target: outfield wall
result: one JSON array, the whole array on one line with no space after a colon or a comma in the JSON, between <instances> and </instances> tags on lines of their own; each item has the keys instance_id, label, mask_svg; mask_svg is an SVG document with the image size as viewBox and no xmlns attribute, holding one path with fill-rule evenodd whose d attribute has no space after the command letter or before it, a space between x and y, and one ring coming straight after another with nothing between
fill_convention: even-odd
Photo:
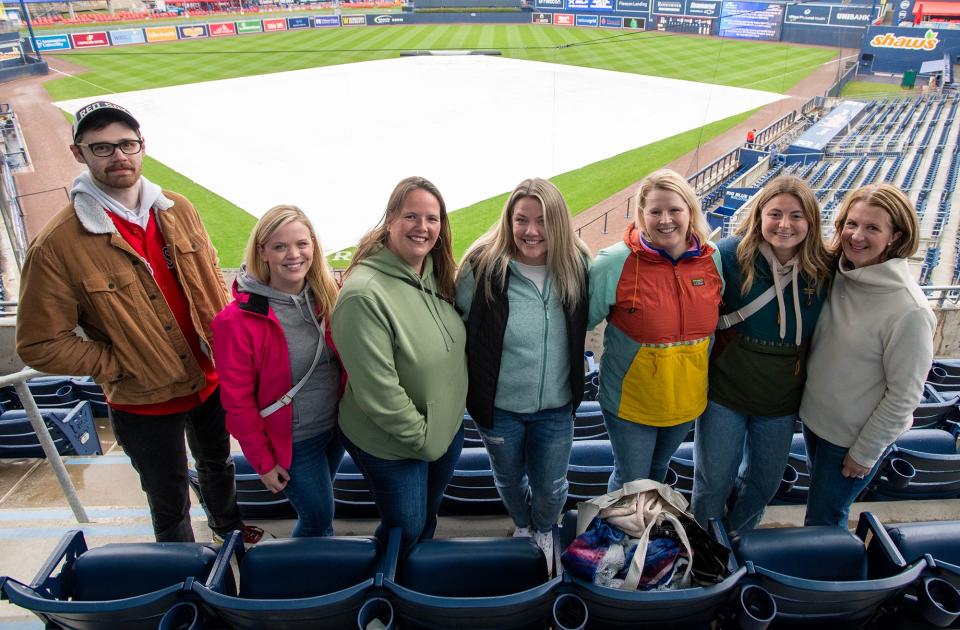
<instances>
[{"instance_id":1,"label":"outfield wall","mask_svg":"<svg viewBox=\"0 0 960 630\"><path fill-rule=\"evenodd\" d=\"M869 28L861 52L861 69L872 72L903 73L909 70L919 71L923 62L943 59L945 56L949 56L951 63L957 63L960 56L960 31L945 28L941 29L922 27L899 27L877 26Z\"/></svg>"},{"instance_id":2,"label":"outfield wall","mask_svg":"<svg viewBox=\"0 0 960 630\"><path fill-rule=\"evenodd\" d=\"M392 13L356 15L327 15L281 17L216 21L178 25L107 29L36 36L39 52L51 52L263 33L319 28L427 24L536 24L614 29L647 30L830 46L859 47L875 9L852 4L804 3L800 5L772 2L747 2L740 0L534 0L534 12ZM24 48L33 49L28 41Z\"/></svg>"}]
</instances>

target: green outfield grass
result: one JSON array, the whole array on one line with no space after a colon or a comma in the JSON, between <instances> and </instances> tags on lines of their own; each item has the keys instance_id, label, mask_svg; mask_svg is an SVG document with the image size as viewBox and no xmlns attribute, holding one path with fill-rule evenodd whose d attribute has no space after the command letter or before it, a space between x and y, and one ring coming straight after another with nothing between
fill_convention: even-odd
<instances>
[{"instance_id":1,"label":"green outfield grass","mask_svg":"<svg viewBox=\"0 0 960 630\"><path fill-rule=\"evenodd\" d=\"M838 53L829 49L649 32L547 27L532 25L456 25L448 26L400 26L373 28L322 29L74 52L62 57L91 70L81 75L45 83L54 101L102 94L396 57L401 50L495 48L508 57L780 92L784 92ZM746 118L746 113L690 132L621 154L554 178L566 196L575 214L615 193L652 170L680 156ZM226 267L238 264L246 238L234 235L251 224L249 215L204 189L205 204L199 205ZM465 208L453 216L458 253L488 227L504 202L501 196ZM158 183L167 186L163 173L158 173ZM234 231L221 233L221 226L230 226Z\"/></svg>"},{"instance_id":2,"label":"green outfield grass","mask_svg":"<svg viewBox=\"0 0 960 630\"><path fill-rule=\"evenodd\" d=\"M903 88L898 84L893 84L862 81L850 81L844 86L840 96L844 97L848 96L852 97L878 95L879 96L887 96L891 94L899 94L903 95L916 93L918 91Z\"/></svg>"}]
</instances>

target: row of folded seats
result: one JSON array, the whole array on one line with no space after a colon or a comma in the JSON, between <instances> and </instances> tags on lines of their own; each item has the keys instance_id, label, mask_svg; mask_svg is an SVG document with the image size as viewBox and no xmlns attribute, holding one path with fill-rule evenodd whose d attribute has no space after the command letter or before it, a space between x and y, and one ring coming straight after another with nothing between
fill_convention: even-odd
<instances>
[{"instance_id":1,"label":"row of folded seats","mask_svg":"<svg viewBox=\"0 0 960 630\"><path fill-rule=\"evenodd\" d=\"M392 628L457 629L678 628L739 627L754 630L795 625L895 628L960 627L960 520L883 526L871 513L862 513L856 532L825 527L760 529L729 536L715 521L710 536L730 550L726 570L718 583L675 590L628 591L599 586L564 573L553 576L540 549L527 538L434 539L417 544L404 558L399 555L399 531L393 532L385 549L374 538L346 537L267 540L245 551L239 531L231 535L220 550L200 543L119 543L88 550L82 531L68 532L29 585L11 578L0 578L0 597L37 614L49 627L86 629L109 628ZM575 512L555 532L559 550L574 538Z\"/></svg>"},{"instance_id":2,"label":"row of folded seats","mask_svg":"<svg viewBox=\"0 0 960 630\"><path fill-rule=\"evenodd\" d=\"M867 501L882 501L908 499L948 499L960 497L960 461L955 434L941 428L913 428L899 438L888 454L880 473L859 499ZM497 491L488 454L480 441L466 432L465 445L443 497L441 515L480 515L505 514L505 509ZM569 486L568 507L573 507L577 502L604 494L613 468L613 456L610 444L604 433L599 439L575 439L567 472ZM268 491L245 458L236 454L238 503L245 519L295 518L295 513L283 494ZM334 480L334 495L337 518L377 517L377 512L368 484L347 454ZM806 504L809 480L803 433L797 432L794 436L787 465L774 504ZM695 466L692 440L682 444L672 458L666 482L691 499ZM602 429L602 417L596 402L583 403L577 421L581 435ZM956 407L957 399L953 397L947 410L939 409L922 421L920 415L915 421L917 425L955 428L954 421L945 419L947 413ZM196 471L190 470L190 478L196 493L200 496ZM943 403L932 400L930 407L936 410Z\"/></svg>"}]
</instances>

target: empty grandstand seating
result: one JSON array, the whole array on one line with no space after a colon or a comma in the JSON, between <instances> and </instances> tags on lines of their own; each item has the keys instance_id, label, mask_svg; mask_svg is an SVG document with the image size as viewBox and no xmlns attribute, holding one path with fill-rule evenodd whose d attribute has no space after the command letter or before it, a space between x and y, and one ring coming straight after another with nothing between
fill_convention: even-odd
<instances>
[{"instance_id":1,"label":"empty grandstand seating","mask_svg":"<svg viewBox=\"0 0 960 630\"><path fill-rule=\"evenodd\" d=\"M948 499L960 496L960 455L957 451L956 438L948 432L937 429L914 429L906 433L897 440L887 458L887 464L881 471L868 495L870 500L923 499Z\"/></svg>"},{"instance_id":2,"label":"empty grandstand seating","mask_svg":"<svg viewBox=\"0 0 960 630\"><path fill-rule=\"evenodd\" d=\"M41 415L59 455L102 455L102 448L94 421L92 409L88 401L75 402L71 409L41 409ZM44 458L45 454L24 409L14 409L0 414L0 458Z\"/></svg>"}]
</instances>

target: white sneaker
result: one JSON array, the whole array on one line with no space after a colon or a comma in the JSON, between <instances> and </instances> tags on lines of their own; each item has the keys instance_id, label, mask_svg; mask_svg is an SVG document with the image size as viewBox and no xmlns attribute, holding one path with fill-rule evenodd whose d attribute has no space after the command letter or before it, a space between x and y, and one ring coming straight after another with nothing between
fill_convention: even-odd
<instances>
[{"instance_id":1,"label":"white sneaker","mask_svg":"<svg viewBox=\"0 0 960 630\"><path fill-rule=\"evenodd\" d=\"M547 562L548 574L553 575L554 547L552 531L547 532L536 532L532 535L533 540L545 555Z\"/></svg>"},{"instance_id":2,"label":"white sneaker","mask_svg":"<svg viewBox=\"0 0 960 630\"><path fill-rule=\"evenodd\" d=\"M531 537L531 533L528 527L516 527L512 537L527 537L527 538Z\"/></svg>"}]
</instances>

